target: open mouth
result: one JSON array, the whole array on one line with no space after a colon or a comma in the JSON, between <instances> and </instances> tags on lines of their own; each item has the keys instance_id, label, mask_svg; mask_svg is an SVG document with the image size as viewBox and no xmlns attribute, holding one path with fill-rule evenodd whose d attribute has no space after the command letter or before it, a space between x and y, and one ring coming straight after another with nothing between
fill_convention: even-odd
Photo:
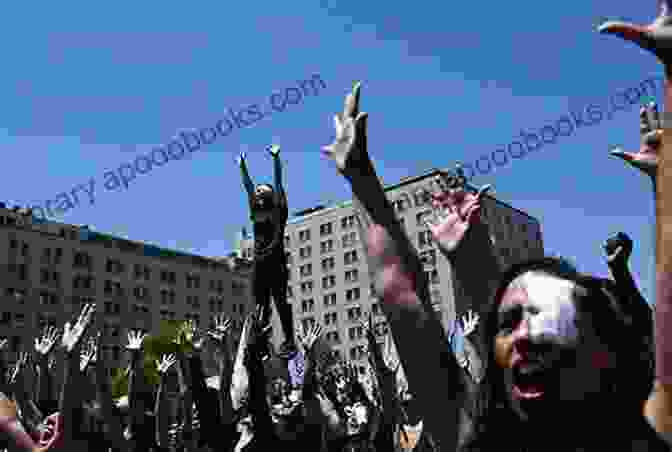
<instances>
[{"instance_id":1,"label":"open mouth","mask_svg":"<svg viewBox=\"0 0 672 452\"><path fill-rule=\"evenodd\" d=\"M520 400L532 400L542 398L547 391L549 380L549 371L539 364L520 363L513 368L513 398Z\"/></svg>"}]
</instances>

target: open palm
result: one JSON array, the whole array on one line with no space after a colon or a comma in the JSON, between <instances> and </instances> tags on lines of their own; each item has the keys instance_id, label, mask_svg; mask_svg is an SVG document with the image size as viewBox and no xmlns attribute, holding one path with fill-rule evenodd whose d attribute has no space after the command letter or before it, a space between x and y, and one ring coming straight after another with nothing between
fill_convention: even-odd
<instances>
[{"instance_id":1,"label":"open palm","mask_svg":"<svg viewBox=\"0 0 672 452\"><path fill-rule=\"evenodd\" d=\"M663 126L657 106L655 102L651 102L640 109L640 122L641 144L640 148L638 152L626 152L618 148L611 151L611 155L619 158L652 178L655 178L659 160L659 149L661 148L663 132Z\"/></svg>"}]
</instances>

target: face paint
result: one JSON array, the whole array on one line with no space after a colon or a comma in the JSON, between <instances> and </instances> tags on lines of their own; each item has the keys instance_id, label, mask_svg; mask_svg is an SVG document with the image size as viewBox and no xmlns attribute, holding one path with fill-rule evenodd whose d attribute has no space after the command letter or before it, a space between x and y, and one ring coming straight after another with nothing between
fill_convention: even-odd
<instances>
[{"instance_id":1,"label":"face paint","mask_svg":"<svg viewBox=\"0 0 672 452\"><path fill-rule=\"evenodd\" d=\"M576 286L572 282L538 272L528 272L515 279L510 285L505 294L500 308L500 312L520 305L525 313L524 320L529 331L529 335L533 340L544 338L565 345L576 345L578 338L578 330L576 325L577 313L573 300L573 294Z\"/></svg>"}]
</instances>

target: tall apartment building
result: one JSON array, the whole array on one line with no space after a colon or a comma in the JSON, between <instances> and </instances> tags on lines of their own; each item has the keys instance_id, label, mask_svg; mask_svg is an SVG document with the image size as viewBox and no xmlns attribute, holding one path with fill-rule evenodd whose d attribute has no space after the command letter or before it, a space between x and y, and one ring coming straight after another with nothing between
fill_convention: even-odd
<instances>
[{"instance_id":1,"label":"tall apartment building","mask_svg":"<svg viewBox=\"0 0 672 452\"><path fill-rule=\"evenodd\" d=\"M92 231L88 227L37 221L26 209L8 208L0 202L0 296L2 300L0 311L0 337L9 338L10 360L23 348L32 347L32 339L47 325L60 326L75 317L85 303L95 302L101 315L105 347L101 352L111 367L120 367L128 329L139 329L149 333L156 332L162 319L191 319L202 327L207 327L215 314L221 312L232 318L235 331L240 332L244 316L252 310L252 301L249 289L249 262L235 257L210 258L179 252ZM212 363L206 363L206 368L212 368Z\"/></svg>"},{"instance_id":2,"label":"tall apartment building","mask_svg":"<svg viewBox=\"0 0 672 452\"><path fill-rule=\"evenodd\" d=\"M375 327L379 336L387 334L388 328L372 289L352 201L326 207L320 206L300 212L288 222L285 243L291 269L288 294L297 328L307 328L319 321L324 328L324 338L338 356L352 360L360 360L364 355L365 335L359 322L369 310L375 315ZM455 306L451 266L434 244L431 235L423 221L431 212L428 195L436 189L436 177L444 173L439 169L419 176L404 178L400 182L385 189L398 217L422 259L430 284L431 300L445 328L452 324L457 315L463 315L469 308L477 310L482 306ZM482 216L488 222L502 269L525 259L544 256L540 224L535 218L491 196L486 196L482 204ZM253 258L253 237L243 237L237 244L241 258ZM276 345L282 341L282 335L278 317L274 314L273 335ZM491 275L479 274L473 277L488 279Z\"/></svg>"}]
</instances>

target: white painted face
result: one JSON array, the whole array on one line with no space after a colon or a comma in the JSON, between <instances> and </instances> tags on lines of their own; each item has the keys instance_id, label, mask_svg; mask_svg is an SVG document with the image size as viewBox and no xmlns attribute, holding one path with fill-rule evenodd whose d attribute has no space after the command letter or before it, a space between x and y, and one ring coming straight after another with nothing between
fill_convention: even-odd
<instances>
[{"instance_id":1,"label":"white painted face","mask_svg":"<svg viewBox=\"0 0 672 452\"><path fill-rule=\"evenodd\" d=\"M500 313L521 304L525 313L522 327L527 327L530 339L534 341L543 338L563 345L572 346L576 345L578 340L577 313L572 297L576 287L572 282L538 272L528 272L515 279L509 286L500 307Z\"/></svg>"}]
</instances>

